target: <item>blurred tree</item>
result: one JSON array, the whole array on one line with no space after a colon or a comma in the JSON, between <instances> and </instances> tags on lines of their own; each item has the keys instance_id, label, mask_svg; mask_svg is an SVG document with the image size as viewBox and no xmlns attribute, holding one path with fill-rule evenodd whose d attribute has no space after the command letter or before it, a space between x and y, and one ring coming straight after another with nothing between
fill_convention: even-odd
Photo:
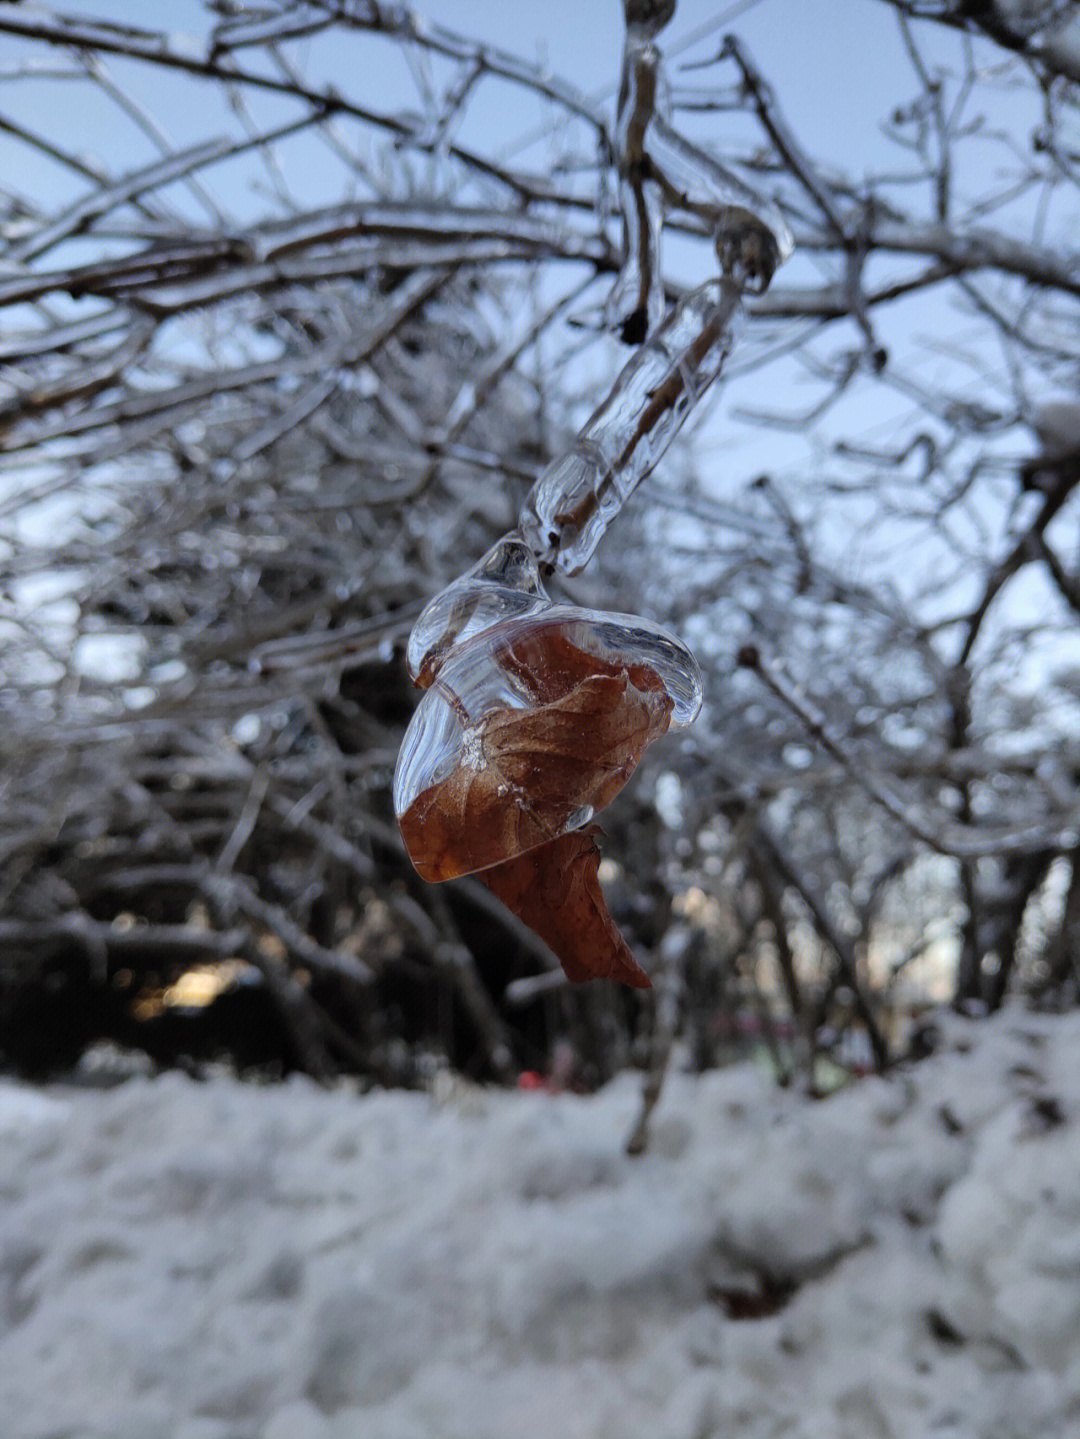
<instances>
[{"instance_id":1,"label":"blurred tree","mask_svg":"<svg viewBox=\"0 0 1080 1439\"><path fill-rule=\"evenodd\" d=\"M287 1063L409 1081L431 1048L476 1074L508 1076L569 1032L598 1079L634 1055L640 1000L562 987L546 953L473 882L445 892L418 884L405 863L388 802L394 754L413 702L400 652L419 607L510 525L543 463L562 451L634 347L686 285L716 275L715 235L701 201L625 162L637 140L606 111L539 66L383 3L210 4L198 39L1 3L0 364L0 1060L32 1067L63 1014L66 1060L99 1032L123 1036L185 1008L182 977L205 965L228 987L255 970L291 1036ZM796 253L750 310L725 373L725 405L639 494L587 574L562 581L568 598L666 618L694 643L706 672L707 712L678 748L659 754L609 828L631 941L664 956L676 994L762 997L794 1013L808 1054L828 1021L853 1015L884 1054L880 1017L906 985L994 1006L1014 980L1075 1001L1080 873L1077 461L1080 136L1073 6L881 2L880 46L895 48L896 93L882 96L880 166L868 173L798 133L750 41L701 32L644 145L680 178L703 166L768 196L795 235ZM514 92L543 104L544 135L513 151L504 133L469 134L472 107ZM390 111L372 105L364 78L393 58L412 87ZM678 260L633 298L661 220ZM636 17L641 48L663 15ZM1039 944L1019 943L1037 907Z\"/></svg>"}]
</instances>

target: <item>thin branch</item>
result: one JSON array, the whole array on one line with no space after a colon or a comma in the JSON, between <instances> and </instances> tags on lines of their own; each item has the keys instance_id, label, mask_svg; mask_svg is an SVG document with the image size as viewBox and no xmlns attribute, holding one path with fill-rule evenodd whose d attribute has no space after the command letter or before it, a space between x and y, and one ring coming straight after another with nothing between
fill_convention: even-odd
<instances>
[{"instance_id":1,"label":"thin branch","mask_svg":"<svg viewBox=\"0 0 1080 1439\"><path fill-rule=\"evenodd\" d=\"M739 650L738 665L757 674L772 693L797 716L815 740L886 813L914 837L938 853L966 861L982 858L1066 846L1080 819L1080 811L1064 823L1051 821L989 833L968 824L958 824L951 814L942 814L936 824L928 824L920 816L924 806L902 802L885 783L857 763L843 740L834 733L824 717L775 662L766 662L755 645L745 645Z\"/></svg>"}]
</instances>

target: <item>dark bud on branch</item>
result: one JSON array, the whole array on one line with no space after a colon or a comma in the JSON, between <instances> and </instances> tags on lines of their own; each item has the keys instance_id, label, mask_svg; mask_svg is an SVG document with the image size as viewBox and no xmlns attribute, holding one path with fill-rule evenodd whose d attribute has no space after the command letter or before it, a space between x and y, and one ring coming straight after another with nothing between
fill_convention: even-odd
<instances>
[{"instance_id":1,"label":"dark bud on branch","mask_svg":"<svg viewBox=\"0 0 1080 1439\"><path fill-rule=\"evenodd\" d=\"M675 13L676 0L624 0L625 23L628 29L635 29L644 37L653 38L667 25Z\"/></svg>"}]
</instances>

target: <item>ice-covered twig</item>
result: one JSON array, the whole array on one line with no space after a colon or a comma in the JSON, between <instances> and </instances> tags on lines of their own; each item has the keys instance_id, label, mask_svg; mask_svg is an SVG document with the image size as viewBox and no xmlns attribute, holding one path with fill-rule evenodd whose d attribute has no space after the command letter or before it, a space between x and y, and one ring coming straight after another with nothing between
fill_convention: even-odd
<instances>
[{"instance_id":1,"label":"ice-covered twig","mask_svg":"<svg viewBox=\"0 0 1080 1439\"><path fill-rule=\"evenodd\" d=\"M709 283L685 297L661 326L637 351L618 377L611 391L583 427L571 449L546 468L527 498L518 522L527 544L543 566L576 574L589 561L608 525L644 478L650 473L699 399L719 374L732 343L741 309L739 287L731 280Z\"/></svg>"},{"instance_id":2,"label":"ice-covered twig","mask_svg":"<svg viewBox=\"0 0 1080 1439\"><path fill-rule=\"evenodd\" d=\"M762 123L788 168L814 200L833 232L843 238L847 237L846 225L827 186L818 175L815 167L803 150L781 112L774 90L754 64L744 44L735 35L726 35L717 59L732 58L740 71L744 88L752 100Z\"/></svg>"},{"instance_id":3,"label":"ice-covered twig","mask_svg":"<svg viewBox=\"0 0 1080 1439\"><path fill-rule=\"evenodd\" d=\"M778 263L789 254L793 241L776 207L675 131L661 112L665 88L660 53L654 40L675 9L673 4L626 1L627 29L616 131L624 226L624 261L606 307L624 341L644 340L569 449L541 474L520 514L518 527L542 567L576 574L589 561L611 520L660 458L695 405L719 375L737 331L745 291L766 289ZM659 264L663 216L667 208L691 212L712 233L721 276L685 296L664 319L665 290Z\"/></svg>"},{"instance_id":4,"label":"ice-covered twig","mask_svg":"<svg viewBox=\"0 0 1080 1439\"><path fill-rule=\"evenodd\" d=\"M659 259L663 214L662 193L652 179L644 141L656 109L660 62L656 45L636 43L633 30L629 30L624 55L616 131L616 140L623 225L623 264L606 302L607 321L627 344L639 343L663 316L665 301Z\"/></svg>"},{"instance_id":5,"label":"ice-covered twig","mask_svg":"<svg viewBox=\"0 0 1080 1439\"><path fill-rule=\"evenodd\" d=\"M659 260L664 214L678 210L695 217L714 238L725 275L742 266L744 284L751 283L760 292L767 288L778 262L790 255L793 239L778 209L755 188L678 132L670 122L669 91L655 37L674 13L674 5L626 3L627 21L615 138L623 223L623 263L605 307L609 325L629 344L640 343L664 317L665 295Z\"/></svg>"}]
</instances>

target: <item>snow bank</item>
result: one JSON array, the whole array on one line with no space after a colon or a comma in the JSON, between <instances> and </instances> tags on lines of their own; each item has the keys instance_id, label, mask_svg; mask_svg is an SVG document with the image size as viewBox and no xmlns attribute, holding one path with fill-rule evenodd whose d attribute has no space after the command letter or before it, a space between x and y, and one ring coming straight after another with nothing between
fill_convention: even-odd
<instances>
[{"instance_id":1,"label":"snow bank","mask_svg":"<svg viewBox=\"0 0 1080 1439\"><path fill-rule=\"evenodd\" d=\"M978 1025L943 1018L939 1052L927 1062L812 1105L775 1089L746 1066L698 1079L672 1075L644 1158L621 1153L638 1104L638 1081L628 1075L590 1099L458 1089L449 1097L320 1091L303 1081L267 1089L167 1075L104 1092L0 1088L0 1433L8 1439L670 1439L919 1436L1061 1436L1080 1432L1080 1014L1055 1020L1012 1013Z\"/></svg>"}]
</instances>

